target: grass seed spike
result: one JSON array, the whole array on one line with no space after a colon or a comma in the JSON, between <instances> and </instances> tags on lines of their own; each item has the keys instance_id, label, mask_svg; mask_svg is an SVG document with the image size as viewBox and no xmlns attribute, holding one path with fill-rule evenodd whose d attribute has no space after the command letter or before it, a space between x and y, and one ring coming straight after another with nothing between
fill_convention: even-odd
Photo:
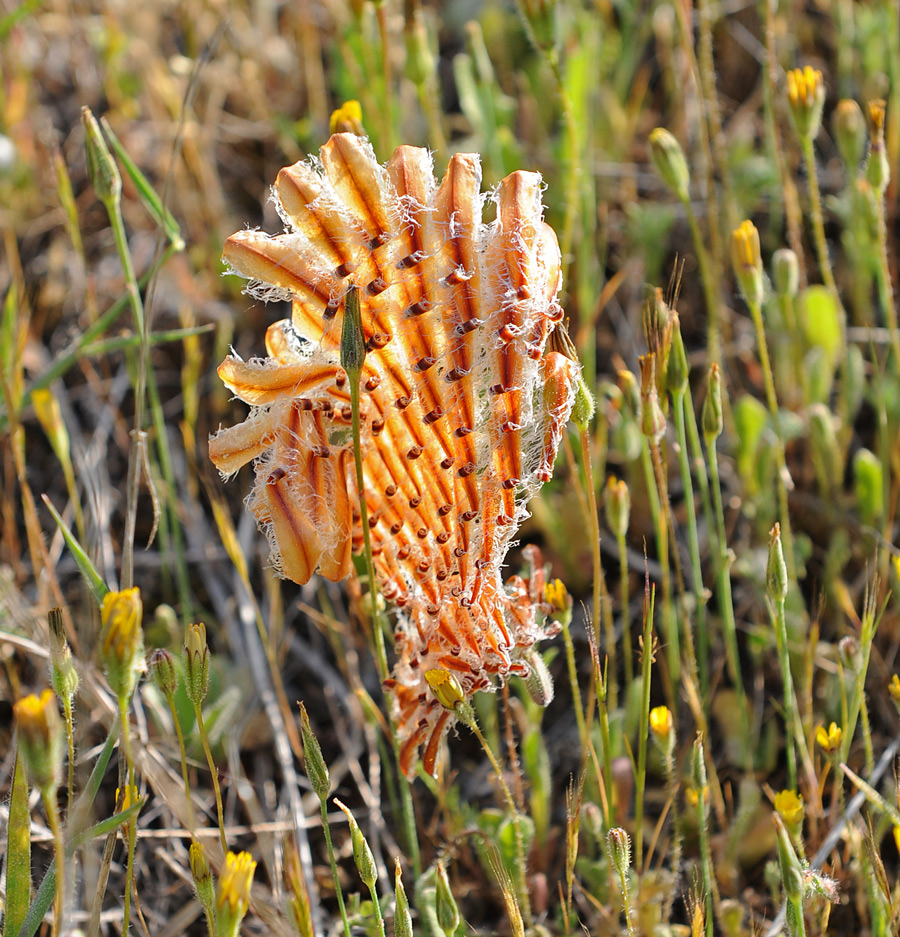
<instances>
[{"instance_id":1,"label":"grass seed spike","mask_svg":"<svg viewBox=\"0 0 900 937\"><path fill-rule=\"evenodd\" d=\"M514 171L489 195L482 194L479 157L456 153L438 186L428 150L402 145L382 167L366 138L338 132L321 149L321 156L281 170L272 193L287 230L276 237L248 229L228 238L223 256L234 272L251 280L247 290L257 298L292 300L292 318L269 326L264 359L227 358L218 369L227 388L254 408L242 424L219 431L210 441L210 457L225 475L255 459L256 484L247 502L272 545L272 564L282 575L303 584L316 572L335 582L347 575L363 541L352 453L348 380L339 362L344 297L352 286L358 290L368 353L361 376L361 435L365 491L375 568L383 596L398 609L392 690L404 773L412 774L421 746L424 768L433 773L439 743L453 716L436 698L423 675L431 669L454 673L466 699L512 673L528 675L532 646L552 630L542 623L543 576L536 550L532 577L501 582L500 569L532 495L549 477L573 399L579 365L544 345L564 314L556 299L562 281L556 235L542 219L541 180L537 173ZM488 198L496 202L496 220L485 225L482 212Z\"/></svg>"}]
</instances>

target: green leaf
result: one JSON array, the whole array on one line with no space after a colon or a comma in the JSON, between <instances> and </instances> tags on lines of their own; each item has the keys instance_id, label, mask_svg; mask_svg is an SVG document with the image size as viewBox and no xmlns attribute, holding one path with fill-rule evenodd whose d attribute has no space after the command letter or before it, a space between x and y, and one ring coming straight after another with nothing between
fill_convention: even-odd
<instances>
[{"instance_id":1,"label":"green leaf","mask_svg":"<svg viewBox=\"0 0 900 937\"><path fill-rule=\"evenodd\" d=\"M64 522L46 495L42 495L42 499L53 517L63 536L75 560L82 575L93 594L99 606L102 602L104 597L110 590L98 570L73 534L69 531Z\"/></svg>"},{"instance_id":2,"label":"green leaf","mask_svg":"<svg viewBox=\"0 0 900 937\"><path fill-rule=\"evenodd\" d=\"M883 493L884 489L884 473L881 461L868 449L862 448L856 452L853 460L854 488L861 519L865 524L875 525L883 515L884 507Z\"/></svg>"},{"instance_id":3,"label":"green leaf","mask_svg":"<svg viewBox=\"0 0 900 937\"><path fill-rule=\"evenodd\" d=\"M31 850L27 779L21 759L17 756L9 805L6 859L6 902L4 924L4 934L12 935L17 934L26 917L31 898Z\"/></svg>"},{"instance_id":4,"label":"green leaf","mask_svg":"<svg viewBox=\"0 0 900 937\"><path fill-rule=\"evenodd\" d=\"M106 118L102 118L101 123L103 131L125 171L134 185L143 203L158 225L162 228L173 247L180 252L185 246L178 223L164 205L162 200L149 181L131 158L115 134Z\"/></svg>"},{"instance_id":5,"label":"green leaf","mask_svg":"<svg viewBox=\"0 0 900 937\"><path fill-rule=\"evenodd\" d=\"M768 411L762 403L751 395L744 395L736 401L733 410L737 440L737 464L740 475L749 494L754 495L760 490L757 471L757 455L764 430L768 422Z\"/></svg>"}]
</instances>

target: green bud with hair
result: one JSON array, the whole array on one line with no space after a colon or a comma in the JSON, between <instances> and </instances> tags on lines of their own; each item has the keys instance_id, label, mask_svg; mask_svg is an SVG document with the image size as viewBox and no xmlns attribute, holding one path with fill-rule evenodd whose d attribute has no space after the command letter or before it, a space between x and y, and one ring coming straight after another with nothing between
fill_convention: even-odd
<instances>
[{"instance_id":1,"label":"green bud with hair","mask_svg":"<svg viewBox=\"0 0 900 937\"><path fill-rule=\"evenodd\" d=\"M631 857L631 843L629 835L624 829L616 827L610 829L607 835L607 847L610 861L620 879L624 879L627 875L630 867Z\"/></svg>"},{"instance_id":2,"label":"green bud with hair","mask_svg":"<svg viewBox=\"0 0 900 937\"><path fill-rule=\"evenodd\" d=\"M680 144L673 134L666 129L658 126L650 133L649 140L653 162L662 180L672 191L681 202L687 202L689 198L689 189L690 175L684 152Z\"/></svg>"},{"instance_id":3,"label":"green bud with hair","mask_svg":"<svg viewBox=\"0 0 900 937\"><path fill-rule=\"evenodd\" d=\"M210 654L206 638L206 631L204 623L192 623L187 628L183 650L183 668L187 694L194 706L201 706L208 692L210 659Z\"/></svg>"},{"instance_id":4,"label":"green bud with hair","mask_svg":"<svg viewBox=\"0 0 900 937\"><path fill-rule=\"evenodd\" d=\"M85 137L86 159L88 174L98 198L108 206L118 203L121 196L122 182L120 173L97 121L88 107L84 106L82 110L82 121Z\"/></svg>"},{"instance_id":5,"label":"green bud with hair","mask_svg":"<svg viewBox=\"0 0 900 937\"><path fill-rule=\"evenodd\" d=\"M340 357L341 365L347 373L351 381L358 383L366 355L366 340L362 324L359 293L355 286L351 286L345 295L340 347Z\"/></svg>"},{"instance_id":6,"label":"green bud with hair","mask_svg":"<svg viewBox=\"0 0 900 937\"><path fill-rule=\"evenodd\" d=\"M361 879L370 891L374 888L377 881L377 869L373 854L351 811L338 799L334 797L333 802L347 817L351 838L354 861Z\"/></svg>"},{"instance_id":7,"label":"green bud with hair","mask_svg":"<svg viewBox=\"0 0 900 937\"><path fill-rule=\"evenodd\" d=\"M780 524L776 522L770 533L770 539L766 572L766 583L767 595L774 601L784 600L788 592L788 576L781 538Z\"/></svg>"},{"instance_id":8,"label":"green bud with hair","mask_svg":"<svg viewBox=\"0 0 900 937\"><path fill-rule=\"evenodd\" d=\"M453 937L460 923L459 909L452 892L444 863L439 861L436 867L436 880L435 909L438 925L447 937Z\"/></svg>"},{"instance_id":9,"label":"green bud with hair","mask_svg":"<svg viewBox=\"0 0 900 937\"><path fill-rule=\"evenodd\" d=\"M842 99L837 103L832 119L832 128L836 144L842 160L847 170L852 173L856 171L863 156L866 143L866 122L859 104L854 99Z\"/></svg>"},{"instance_id":10,"label":"green bud with hair","mask_svg":"<svg viewBox=\"0 0 900 937\"><path fill-rule=\"evenodd\" d=\"M702 410L701 417L702 433L709 444L720 436L724 427L722 397L722 382L720 369L718 364L714 362L710 366L708 378L707 391Z\"/></svg>"},{"instance_id":11,"label":"green bud with hair","mask_svg":"<svg viewBox=\"0 0 900 937\"><path fill-rule=\"evenodd\" d=\"M414 937L409 901L402 881L400 859L395 858L395 878L394 882L395 898L394 929L394 937Z\"/></svg>"},{"instance_id":12,"label":"green bud with hair","mask_svg":"<svg viewBox=\"0 0 900 937\"><path fill-rule=\"evenodd\" d=\"M330 776L317 739L311 728L307 712L303 703L300 703L301 727L301 736L303 747L303 757L304 767L314 792L320 801L324 801L328 796L330 788Z\"/></svg>"},{"instance_id":13,"label":"green bud with hair","mask_svg":"<svg viewBox=\"0 0 900 937\"><path fill-rule=\"evenodd\" d=\"M179 679L173 656L168 650L162 648L154 650L149 662L149 672L151 680L167 701L171 701L178 687Z\"/></svg>"}]
</instances>

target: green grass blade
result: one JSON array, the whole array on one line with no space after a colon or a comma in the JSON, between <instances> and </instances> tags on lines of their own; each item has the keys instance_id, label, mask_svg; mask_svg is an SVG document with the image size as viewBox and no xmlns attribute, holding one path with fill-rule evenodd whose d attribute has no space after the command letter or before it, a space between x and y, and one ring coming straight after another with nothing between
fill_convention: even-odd
<instances>
[{"instance_id":1,"label":"green grass blade","mask_svg":"<svg viewBox=\"0 0 900 937\"><path fill-rule=\"evenodd\" d=\"M6 901L4 927L4 936L17 934L26 917L31 897L31 849L28 798L28 786L22 760L17 757L10 798L6 858Z\"/></svg>"},{"instance_id":2,"label":"green grass blade","mask_svg":"<svg viewBox=\"0 0 900 937\"><path fill-rule=\"evenodd\" d=\"M98 604L102 603L104 597L110 590L103 578L79 542L69 530L60 516L46 495L42 495L42 499L53 517L63 536L76 562L80 571Z\"/></svg>"}]
</instances>

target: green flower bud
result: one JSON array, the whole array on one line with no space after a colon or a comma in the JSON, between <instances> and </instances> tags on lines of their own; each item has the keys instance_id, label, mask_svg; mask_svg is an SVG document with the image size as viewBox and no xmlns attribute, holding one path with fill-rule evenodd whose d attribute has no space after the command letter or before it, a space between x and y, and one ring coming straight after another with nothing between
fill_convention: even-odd
<instances>
[{"instance_id":1,"label":"green flower bud","mask_svg":"<svg viewBox=\"0 0 900 937\"><path fill-rule=\"evenodd\" d=\"M605 509L606 519L611 531L618 539L626 535L630 520L630 493L626 482L611 475L607 480L605 491Z\"/></svg>"},{"instance_id":2,"label":"green flower bud","mask_svg":"<svg viewBox=\"0 0 900 937\"><path fill-rule=\"evenodd\" d=\"M721 435L724 426L722 400L722 382L720 369L718 364L714 362L710 366L708 378L707 393L702 410L701 417L702 431L706 440L710 443Z\"/></svg>"},{"instance_id":3,"label":"green flower bud","mask_svg":"<svg viewBox=\"0 0 900 937\"><path fill-rule=\"evenodd\" d=\"M178 684L178 675L173 656L168 650L160 648L154 651L149 662L149 669L150 677L154 684L167 700L171 700L177 690Z\"/></svg>"},{"instance_id":4,"label":"green flower bud","mask_svg":"<svg viewBox=\"0 0 900 937\"><path fill-rule=\"evenodd\" d=\"M327 798L330 788L330 776L317 739L311 728L307 712L303 703L300 703L301 727L301 735L303 746L303 755L304 767L314 792L321 802Z\"/></svg>"},{"instance_id":5,"label":"green flower bud","mask_svg":"<svg viewBox=\"0 0 900 937\"><path fill-rule=\"evenodd\" d=\"M624 879L627 875L630 867L631 855L631 843L629 835L624 829L616 827L610 829L607 835L607 847L610 861L620 879Z\"/></svg>"},{"instance_id":6,"label":"green flower bud","mask_svg":"<svg viewBox=\"0 0 900 937\"><path fill-rule=\"evenodd\" d=\"M766 586L768 597L774 601L784 600L788 592L788 575L781 540L780 524L776 522L770 533L770 540L766 573Z\"/></svg>"},{"instance_id":7,"label":"green flower bud","mask_svg":"<svg viewBox=\"0 0 900 937\"><path fill-rule=\"evenodd\" d=\"M795 297L799 287L799 267L797 255L794 251L788 248L781 248L774 253L772 259L772 279L774 288L777 295L783 297Z\"/></svg>"},{"instance_id":8,"label":"green flower bud","mask_svg":"<svg viewBox=\"0 0 900 937\"><path fill-rule=\"evenodd\" d=\"M395 903L394 926L394 937L414 937L409 901L402 882L400 859L395 858Z\"/></svg>"},{"instance_id":9,"label":"green flower bud","mask_svg":"<svg viewBox=\"0 0 900 937\"><path fill-rule=\"evenodd\" d=\"M846 168L850 172L855 172L864 154L866 138L866 123L861 109L856 101L851 99L841 99L836 106L832 120L832 128L837 147Z\"/></svg>"},{"instance_id":10,"label":"green flower bud","mask_svg":"<svg viewBox=\"0 0 900 937\"><path fill-rule=\"evenodd\" d=\"M374 856L351 811L338 799L334 797L333 802L346 815L349 825L354 861L362 881L370 891L374 888L377 881L377 869Z\"/></svg>"},{"instance_id":11,"label":"green flower bud","mask_svg":"<svg viewBox=\"0 0 900 937\"><path fill-rule=\"evenodd\" d=\"M871 526L880 522L884 511L884 470L880 459L868 449L862 448L854 454L853 463L854 489L858 508L862 521Z\"/></svg>"},{"instance_id":12,"label":"green flower bud","mask_svg":"<svg viewBox=\"0 0 900 937\"><path fill-rule=\"evenodd\" d=\"M183 650L183 670L187 694L193 705L197 707L201 706L208 692L210 659L210 654L207 642L205 625L201 623L193 623L187 628Z\"/></svg>"},{"instance_id":13,"label":"green flower bud","mask_svg":"<svg viewBox=\"0 0 900 937\"><path fill-rule=\"evenodd\" d=\"M649 139L653 161L662 180L673 192L681 202L687 202L689 198L689 189L690 175L684 152L678 140L666 129L657 126L651 133Z\"/></svg>"},{"instance_id":14,"label":"green flower bud","mask_svg":"<svg viewBox=\"0 0 900 937\"><path fill-rule=\"evenodd\" d=\"M120 200L122 185L121 176L97 121L88 107L84 106L82 110L82 124L84 129L87 169L92 184L99 199L107 205L115 204Z\"/></svg>"},{"instance_id":15,"label":"green flower bud","mask_svg":"<svg viewBox=\"0 0 900 937\"><path fill-rule=\"evenodd\" d=\"M447 937L451 937L456 931L460 923L460 917L458 907L452 892L444 863L440 860L436 867L436 901L435 908L438 925Z\"/></svg>"},{"instance_id":16,"label":"green flower bud","mask_svg":"<svg viewBox=\"0 0 900 937\"><path fill-rule=\"evenodd\" d=\"M80 678L74 666L70 648L67 642L61 608L53 608L48 613L48 620L50 635L50 679L54 692L65 705L70 706L79 686Z\"/></svg>"},{"instance_id":17,"label":"green flower bud","mask_svg":"<svg viewBox=\"0 0 900 937\"><path fill-rule=\"evenodd\" d=\"M340 355L341 365L347 373L351 381L358 382L366 356L366 340L362 324L359 295L357 288L351 285L345 296L340 348Z\"/></svg>"},{"instance_id":18,"label":"green flower bud","mask_svg":"<svg viewBox=\"0 0 900 937\"><path fill-rule=\"evenodd\" d=\"M528 667L528 674L522 680L531 699L538 705L542 707L548 706L554 697L554 687L552 678L542 656L535 648L524 654L523 659Z\"/></svg>"},{"instance_id":19,"label":"green flower bud","mask_svg":"<svg viewBox=\"0 0 900 937\"><path fill-rule=\"evenodd\" d=\"M189 851L191 873L197 898L204 910L209 913L213 912L215 900L215 885L212 873L207 861L204 848L198 840L192 840Z\"/></svg>"},{"instance_id":20,"label":"green flower bud","mask_svg":"<svg viewBox=\"0 0 900 937\"><path fill-rule=\"evenodd\" d=\"M882 198L890 180L890 167L887 154L884 135L886 104L884 100L877 99L869 102L867 109L869 136L869 151L865 168L866 178L878 199Z\"/></svg>"},{"instance_id":21,"label":"green flower bud","mask_svg":"<svg viewBox=\"0 0 900 937\"><path fill-rule=\"evenodd\" d=\"M666 363L666 389L676 398L682 395L687 391L690 371L686 353L680 328L680 319L677 312L672 311L670 319L670 329L671 343Z\"/></svg>"},{"instance_id":22,"label":"green flower bud","mask_svg":"<svg viewBox=\"0 0 900 937\"><path fill-rule=\"evenodd\" d=\"M653 353L638 357L641 371L641 425L642 433L654 444L659 443L665 433L666 425L665 417L660 406L656 387L655 374L655 357Z\"/></svg>"},{"instance_id":23,"label":"green flower bud","mask_svg":"<svg viewBox=\"0 0 900 937\"><path fill-rule=\"evenodd\" d=\"M17 732L18 749L30 783L44 795L50 795L59 782L62 760L63 726L57 708L57 701L54 692L48 689L39 696L32 694L20 699L13 707Z\"/></svg>"}]
</instances>

